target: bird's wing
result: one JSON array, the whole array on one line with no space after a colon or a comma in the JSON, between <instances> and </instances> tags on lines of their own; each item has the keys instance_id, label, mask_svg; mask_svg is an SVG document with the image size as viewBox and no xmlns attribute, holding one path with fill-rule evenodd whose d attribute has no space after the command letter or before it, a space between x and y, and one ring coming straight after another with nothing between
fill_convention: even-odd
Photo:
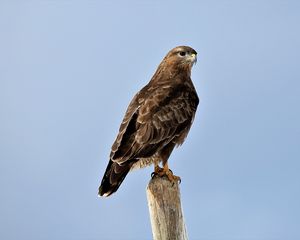
<instances>
[{"instance_id":1,"label":"bird's wing","mask_svg":"<svg viewBox=\"0 0 300 240\"><path fill-rule=\"evenodd\" d=\"M126 143L133 133L134 134L136 131L136 126L135 128L136 122L137 112L140 105L138 100L140 92L135 95L135 96L130 103L127 109L124 117L120 126L118 135L114 142L112 146L111 151L110 157L113 161L119 157L115 156L115 154L119 149L120 148L124 148L124 144L126 144ZM121 158L123 154L119 154ZM122 144L123 146L120 145Z\"/></svg>"},{"instance_id":2,"label":"bird's wing","mask_svg":"<svg viewBox=\"0 0 300 240\"><path fill-rule=\"evenodd\" d=\"M169 85L155 88L150 88L140 94L137 94L129 106L120 128L120 131L112 148L111 157L112 160L121 164L132 159L150 157L163 146L186 131L187 134L193 120L198 103L198 99L196 93L191 89L184 85L175 86Z\"/></svg>"},{"instance_id":3,"label":"bird's wing","mask_svg":"<svg viewBox=\"0 0 300 240\"><path fill-rule=\"evenodd\" d=\"M140 145L157 144L163 141L172 141L176 136L180 135L185 128L190 126L194 117L198 103L197 94L185 85L178 85L176 86L166 86L166 88L161 88L155 91L155 92L150 98L146 100L144 105L139 110L139 114L137 120L140 124L139 128L135 137L135 139Z\"/></svg>"}]
</instances>

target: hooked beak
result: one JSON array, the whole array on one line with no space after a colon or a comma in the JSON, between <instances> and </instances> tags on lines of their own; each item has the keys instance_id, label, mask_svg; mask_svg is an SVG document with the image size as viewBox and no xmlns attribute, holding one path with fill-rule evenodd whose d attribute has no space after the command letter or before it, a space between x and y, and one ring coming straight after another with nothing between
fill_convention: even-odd
<instances>
[{"instance_id":1,"label":"hooked beak","mask_svg":"<svg viewBox=\"0 0 300 240\"><path fill-rule=\"evenodd\" d=\"M197 54L193 53L191 55L191 62L194 64L198 63L197 62Z\"/></svg>"}]
</instances>

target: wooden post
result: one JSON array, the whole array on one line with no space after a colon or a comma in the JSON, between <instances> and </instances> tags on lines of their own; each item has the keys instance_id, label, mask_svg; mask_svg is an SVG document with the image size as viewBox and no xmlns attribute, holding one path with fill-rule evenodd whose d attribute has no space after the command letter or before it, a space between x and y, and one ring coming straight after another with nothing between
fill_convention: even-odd
<instances>
[{"instance_id":1,"label":"wooden post","mask_svg":"<svg viewBox=\"0 0 300 240\"><path fill-rule=\"evenodd\" d=\"M150 181L147 187L147 196L151 222L153 237L154 240L186 240L188 239L185 225L181 206L180 193L178 183L173 183L169 181L166 177L153 177Z\"/></svg>"}]
</instances>

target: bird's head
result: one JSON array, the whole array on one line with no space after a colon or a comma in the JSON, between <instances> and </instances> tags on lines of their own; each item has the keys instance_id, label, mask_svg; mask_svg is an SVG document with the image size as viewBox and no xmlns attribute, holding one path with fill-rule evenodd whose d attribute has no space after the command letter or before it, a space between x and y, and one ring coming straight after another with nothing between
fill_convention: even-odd
<instances>
[{"instance_id":1,"label":"bird's head","mask_svg":"<svg viewBox=\"0 0 300 240\"><path fill-rule=\"evenodd\" d=\"M165 56L164 61L168 62L170 64L180 66L187 66L192 67L195 62L196 64L197 60L197 52L192 48L188 46L178 46L169 51L167 55Z\"/></svg>"},{"instance_id":2,"label":"bird's head","mask_svg":"<svg viewBox=\"0 0 300 240\"><path fill-rule=\"evenodd\" d=\"M189 76L191 75L191 69L193 65L197 62L197 52L192 48L188 46L178 46L169 51L162 61L159 65L154 75L150 81L161 82L163 78L165 80L171 79L178 74L185 74Z\"/></svg>"}]
</instances>

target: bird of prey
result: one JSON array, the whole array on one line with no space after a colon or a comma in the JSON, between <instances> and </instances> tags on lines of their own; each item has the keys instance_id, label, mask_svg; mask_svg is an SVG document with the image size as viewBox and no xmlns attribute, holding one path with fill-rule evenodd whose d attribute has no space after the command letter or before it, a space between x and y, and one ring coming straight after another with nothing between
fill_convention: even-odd
<instances>
[{"instance_id":1,"label":"bird of prey","mask_svg":"<svg viewBox=\"0 0 300 240\"><path fill-rule=\"evenodd\" d=\"M168 52L162 61L148 84L139 91L133 98L128 107L122 122L116 139L112 146L111 150L110 159L99 188L99 196L108 196L117 191L117 190L130 170L144 167L154 163L154 170L153 174L159 176L167 176L170 181L180 181L179 177L174 175L168 166L168 159L175 146L181 145L187 136L194 119L199 100L194 86L191 79L191 69L193 65L197 60L197 53L193 48L186 46L178 46ZM159 167L160 162L163 168Z\"/></svg>"}]
</instances>

